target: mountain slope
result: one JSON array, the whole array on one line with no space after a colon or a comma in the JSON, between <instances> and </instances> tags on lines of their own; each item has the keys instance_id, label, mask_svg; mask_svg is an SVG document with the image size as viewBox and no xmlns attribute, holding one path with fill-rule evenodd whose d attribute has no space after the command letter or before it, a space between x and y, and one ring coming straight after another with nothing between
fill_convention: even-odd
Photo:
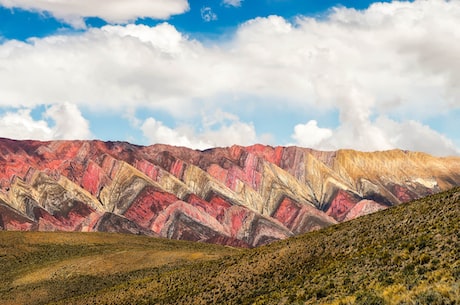
<instances>
[{"instance_id":1,"label":"mountain slope","mask_svg":"<svg viewBox=\"0 0 460 305\"><path fill-rule=\"evenodd\" d=\"M253 249L239 249L145 237L113 234L51 233L40 233L0 232L0 269L3 275L0 287L0 298L6 304L16 304L18 299L23 304L271 304L387 304L391 305L414 304L459 304L460 295L460 188L454 189L340 224Z\"/></svg>"},{"instance_id":2,"label":"mountain slope","mask_svg":"<svg viewBox=\"0 0 460 305\"><path fill-rule=\"evenodd\" d=\"M258 145L247 147L236 146L199 151L166 145L138 146L123 142L79 141L59 141L47 142L0 139L0 227L5 230L74 231L96 231L125 232L196 241L203 241L245 247L253 247L324 227L460 185L460 157L438 158L425 154L397 150L371 153L342 150L335 152L324 152L298 147L273 147Z\"/></svg>"},{"instance_id":3,"label":"mountain slope","mask_svg":"<svg viewBox=\"0 0 460 305\"><path fill-rule=\"evenodd\" d=\"M349 302L357 304L450 304L460 301L460 235L460 188L450 192L432 196L410 204L391 209L317 232L279 242L215 262L178 270L161 276L153 292L146 287L143 297L149 299L151 303L184 304L293 304L336 304Z\"/></svg>"},{"instance_id":4,"label":"mountain slope","mask_svg":"<svg viewBox=\"0 0 460 305\"><path fill-rule=\"evenodd\" d=\"M202 243L179 241L124 234L65 232L19 232L0 232L0 298L2 305L33 304L46 304L53 301L64 300L70 297L114 286L134 278L144 277L154 272L166 271L172 267L178 268L191 262L213 260L228 255L238 253L242 249Z\"/></svg>"}]
</instances>

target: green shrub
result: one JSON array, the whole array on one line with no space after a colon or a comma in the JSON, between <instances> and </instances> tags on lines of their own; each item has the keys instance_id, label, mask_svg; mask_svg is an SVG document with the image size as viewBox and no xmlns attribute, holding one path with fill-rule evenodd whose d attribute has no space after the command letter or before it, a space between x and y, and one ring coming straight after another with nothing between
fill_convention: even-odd
<instances>
[{"instance_id":1,"label":"green shrub","mask_svg":"<svg viewBox=\"0 0 460 305\"><path fill-rule=\"evenodd\" d=\"M415 305L445 305L450 304L450 301L442 296L439 292L430 289L417 295L415 299Z\"/></svg>"},{"instance_id":2,"label":"green shrub","mask_svg":"<svg viewBox=\"0 0 460 305\"><path fill-rule=\"evenodd\" d=\"M384 299L376 294L374 291L372 291L366 290L368 291L361 292L357 294L355 305L385 305L386 303Z\"/></svg>"},{"instance_id":3,"label":"green shrub","mask_svg":"<svg viewBox=\"0 0 460 305\"><path fill-rule=\"evenodd\" d=\"M377 295L374 291L367 290L362 292L361 292L356 296L356 300L355 304L358 305L385 305L385 300L381 297Z\"/></svg>"}]
</instances>

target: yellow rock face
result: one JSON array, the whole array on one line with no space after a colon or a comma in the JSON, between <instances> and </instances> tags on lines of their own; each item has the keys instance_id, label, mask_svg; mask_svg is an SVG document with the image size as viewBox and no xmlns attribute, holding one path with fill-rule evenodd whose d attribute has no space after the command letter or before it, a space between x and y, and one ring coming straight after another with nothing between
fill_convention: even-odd
<instances>
[{"instance_id":1,"label":"yellow rock face","mask_svg":"<svg viewBox=\"0 0 460 305\"><path fill-rule=\"evenodd\" d=\"M349 150L339 150L332 168L351 184L355 186L355 190L360 191L360 182L364 179L378 186L384 184L390 183L404 185L410 187L415 187L418 185L428 188L437 188L440 190L445 190L453 187L459 183L460 174L460 157L437 158L427 154L416 152L409 152L398 150L368 153Z\"/></svg>"}]
</instances>

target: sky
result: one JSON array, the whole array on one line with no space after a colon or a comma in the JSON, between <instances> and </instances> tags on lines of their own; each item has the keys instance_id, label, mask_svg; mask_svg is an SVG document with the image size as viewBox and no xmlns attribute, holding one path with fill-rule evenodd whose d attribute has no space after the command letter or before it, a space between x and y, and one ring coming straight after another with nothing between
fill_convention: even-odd
<instances>
[{"instance_id":1,"label":"sky","mask_svg":"<svg viewBox=\"0 0 460 305\"><path fill-rule=\"evenodd\" d=\"M160 143L202 149L219 146L263 144L275 146L293 145L323 150L352 149L367 151L401 149L425 152L439 156L460 155L460 0L372 1L292 0L0 0L0 137L45 140L99 139L106 141L126 141L141 145Z\"/></svg>"}]
</instances>

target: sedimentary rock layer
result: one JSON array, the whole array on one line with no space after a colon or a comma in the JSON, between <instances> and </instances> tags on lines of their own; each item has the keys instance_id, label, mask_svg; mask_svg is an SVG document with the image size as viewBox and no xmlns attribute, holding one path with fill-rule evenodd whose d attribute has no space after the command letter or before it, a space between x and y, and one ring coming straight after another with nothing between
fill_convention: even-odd
<instances>
[{"instance_id":1,"label":"sedimentary rock layer","mask_svg":"<svg viewBox=\"0 0 460 305\"><path fill-rule=\"evenodd\" d=\"M460 157L438 158L421 153L396 150L370 153L345 150L326 152L296 147L274 147L259 145L247 147L236 146L200 151L164 145L138 146L123 142L79 141L59 141L47 142L0 139L0 228L6 230L45 230L122 232L217 243L245 247L251 247L317 229L460 185Z\"/></svg>"}]
</instances>

